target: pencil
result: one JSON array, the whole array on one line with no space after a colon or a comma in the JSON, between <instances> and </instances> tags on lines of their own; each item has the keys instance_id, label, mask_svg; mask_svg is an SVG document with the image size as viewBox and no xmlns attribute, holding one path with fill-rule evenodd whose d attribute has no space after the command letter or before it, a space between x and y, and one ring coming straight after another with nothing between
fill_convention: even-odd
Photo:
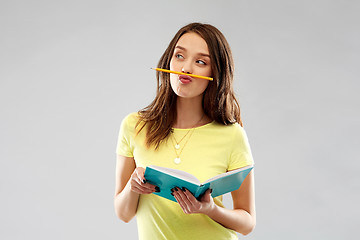
<instances>
[{"instance_id":1,"label":"pencil","mask_svg":"<svg viewBox=\"0 0 360 240\"><path fill-rule=\"evenodd\" d=\"M191 77L204 79L212 81L214 79L210 77L208 77L197 75L184 73L170 70L158 68L150 68L157 71L167 72L168 73L172 73L180 75L186 75Z\"/></svg>"}]
</instances>

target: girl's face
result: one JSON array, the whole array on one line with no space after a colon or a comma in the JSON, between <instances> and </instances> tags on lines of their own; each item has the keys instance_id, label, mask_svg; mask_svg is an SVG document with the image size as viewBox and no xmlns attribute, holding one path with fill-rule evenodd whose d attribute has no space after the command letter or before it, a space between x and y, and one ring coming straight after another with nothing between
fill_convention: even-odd
<instances>
[{"instance_id":1,"label":"girl's face","mask_svg":"<svg viewBox=\"0 0 360 240\"><path fill-rule=\"evenodd\" d=\"M170 62L170 70L204 76L209 77L212 75L210 53L209 55L208 47L204 39L197 34L191 32L183 35L178 41L175 47L173 55ZM170 74L170 83L173 90L178 97L191 98L202 96L210 80L195 78L183 75Z\"/></svg>"}]
</instances>

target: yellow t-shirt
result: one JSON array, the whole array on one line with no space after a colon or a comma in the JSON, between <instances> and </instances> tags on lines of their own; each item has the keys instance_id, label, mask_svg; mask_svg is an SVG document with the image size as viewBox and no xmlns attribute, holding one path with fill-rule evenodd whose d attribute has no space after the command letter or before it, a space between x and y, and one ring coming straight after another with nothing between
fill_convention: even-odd
<instances>
[{"instance_id":1,"label":"yellow t-shirt","mask_svg":"<svg viewBox=\"0 0 360 240\"><path fill-rule=\"evenodd\" d=\"M253 164L253 160L250 148L246 134L243 128L237 123L225 126L214 121L205 125L191 129L180 129L174 128L174 136L178 143L181 140L179 151L181 162L177 165L174 160L177 157L174 146L175 141L170 137L160 145L157 150L145 148L145 127L137 136L135 126L138 120L138 116L136 112L125 117L121 125L116 152L117 154L128 157L134 157L137 167L145 167L149 165L154 165L182 170L190 173L196 177L202 182L221 173ZM235 231L226 228L214 221L204 214L185 214L177 203L158 196L154 194L140 196L136 217L137 221L139 239L169 239L173 240L182 239L208 239L238 239ZM222 196L214 198L215 203L223 208Z\"/></svg>"}]
</instances>

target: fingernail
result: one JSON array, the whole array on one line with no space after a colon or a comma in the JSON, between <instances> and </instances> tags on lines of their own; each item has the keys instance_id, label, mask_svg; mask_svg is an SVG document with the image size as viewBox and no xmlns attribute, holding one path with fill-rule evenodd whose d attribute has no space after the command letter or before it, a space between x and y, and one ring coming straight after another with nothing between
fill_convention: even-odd
<instances>
[{"instance_id":1,"label":"fingernail","mask_svg":"<svg viewBox=\"0 0 360 240\"><path fill-rule=\"evenodd\" d=\"M171 189L172 194L174 191L174 189Z\"/></svg>"},{"instance_id":2,"label":"fingernail","mask_svg":"<svg viewBox=\"0 0 360 240\"><path fill-rule=\"evenodd\" d=\"M178 187L175 187L175 191L178 191Z\"/></svg>"},{"instance_id":3,"label":"fingernail","mask_svg":"<svg viewBox=\"0 0 360 240\"><path fill-rule=\"evenodd\" d=\"M213 189L210 189L210 193L214 192L213 191Z\"/></svg>"},{"instance_id":4,"label":"fingernail","mask_svg":"<svg viewBox=\"0 0 360 240\"><path fill-rule=\"evenodd\" d=\"M160 189L157 185L155 188L155 192L160 192Z\"/></svg>"},{"instance_id":5,"label":"fingernail","mask_svg":"<svg viewBox=\"0 0 360 240\"><path fill-rule=\"evenodd\" d=\"M142 181L145 185L146 181L144 178Z\"/></svg>"},{"instance_id":6,"label":"fingernail","mask_svg":"<svg viewBox=\"0 0 360 240\"><path fill-rule=\"evenodd\" d=\"M171 193L172 196L175 196L173 195L175 194Z\"/></svg>"},{"instance_id":7,"label":"fingernail","mask_svg":"<svg viewBox=\"0 0 360 240\"><path fill-rule=\"evenodd\" d=\"M184 191L185 193L186 189L185 186L184 188L183 186L182 191Z\"/></svg>"}]
</instances>

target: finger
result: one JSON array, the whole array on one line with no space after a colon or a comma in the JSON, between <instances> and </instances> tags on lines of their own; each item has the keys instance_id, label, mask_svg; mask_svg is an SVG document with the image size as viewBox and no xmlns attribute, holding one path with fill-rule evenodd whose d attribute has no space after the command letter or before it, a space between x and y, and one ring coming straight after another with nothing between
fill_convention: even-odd
<instances>
[{"instance_id":1,"label":"finger","mask_svg":"<svg viewBox=\"0 0 360 240\"><path fill-rule=\"evenodd\" d=\"M141 181L144 183L146 183L146 180L144 176L145 170L143 168L139 167L135 170L137 176L140 180Z\"/></svg>"},{"instance_id":2,"label":"finger","mask_svg":"<svg viewBox=\"0 0 360 240\"><path fill-rule=\"evenodd\" d=\"M153 191L158 192L161 190L156 186L147 182L144 176L145 172L145 169L141 167L139 167L135 169L135 172L138 180L136 181L140 184L139 185Z\"/></svg>"},{"instance_id":3,"label":"finger","mask_svg":"<svg viewBox=\"0 0 360 240\"><path fill-rule=\"evenodd\" d=\"M132 179L131 185L132 189L135 189L133 190L137 189L142 192L152 192L155 190L144 186L143 185L142 183L137 180L139 179Z\"/></svg>"},{"instance_id":4,"label":"finger","mask_svg":"<svg viewBox=\"0 0 360 240\"><path fill-rule=\"evenodd\" d=\"M139 179L137 175L135 176L134 176L132 180L133 180L132 183L137 186L140 187L145 184L140 180L142 179Z\"/></svg>"},{"instance_id":5,"label":"finger","mask_svg":"<svg viewBox=\"0 0 360 240\"><path fill-rule=\"evenodd\" d=\"M200 201L203 202L210 202L212 195L211 197L212 189L209 188L204 194L201 198Z\"/></svg>"},{"instance_id":6,"label":"finger","mask_svg":"<svg viewBox=\"0 0 360 240\"><path fill-rule=\"evenodd\" d=\"M156 191L157 189L160 190L156 185L151 184L147 182L148 183L142 183L141 181L140 185L143 187L152 191Z\"/></svg>"},{"instance_id":7,"label":"finger","mask_svg":"<svg viewBox=\"0 0 360 240\"><path fill-rule=\"evenodd\" d=\"M154 190L155 192L155 188L156 186L146 182L143 177L140 176L143 176L143 173L140 172L143 170L140 170L136 169L134 175L133 173L133 178L139 186L146 188L150 190Z\"/></svg>"},{"instance_id":8,"label":"finger","mask_svg":"<svg viewBox=\"0 0 360 240\"><path fill-rule=\"evenodd\" d=\"M198 201L188 189L184 188L183 187L182 191L184 194L185 199L186 197L186 202L190 210L191 209L193 211L197 208L198 202Z\"/></svg>"},{"instance_id":9,"label":"finger","mask_svg":"<svg viewBox=\"0 0 360 240\"><path fill-rule=\"evenodd\" d=\"M182 200L176 192L174 191L172 194L177 202L180 206L183 211L185 212L185 209L184 209Z\"/></svg>"},{"instance_id":10,"label":"finger","mask_svg":"<svg viewBox=\"0 0 360 240\"><path fill-rule=\"evenodd\" d=\"M180 199L181 197L181 199L184 203L188 202L188 200L185 194L182 189L178 188L175 188L176 192L179 197Z\"/></svg>"},{"instance_id":11,"label":"finger","mask_svg":"<svg viewBox=\"0 0 360 240\"><path fill-rule=\"evenodd\" d=\"M193 204L190 202L185 193L182 189L178 188L176 189L178 189L177 194L178 192L179 197L183 203L184 208L186 208L187 212L187 213L191 213L192 211Z\"/></svg>"},{"instance_id":12,"label":"finger","mask_svg":"<svg viewBox=\"0 0 360 240\"><path fill-rule=\"evenodd\" d=\"M177 202L178 202L184 213L188 214L189 212L187 207L184 201L183 202L183 198L179 195L181 194L180 191L182 190L178 190L176 187L173 192L173 196L174 196Z\"/></svg>"},{"instance_id":13,"label":"finger","mask_svg":"<svg viewBox=\"0 0 360 240\"><path fill-rule=\"evenodd\" d=\"M194 196L188 189L184 188L182 190L186 197L189 201L189 202L193 202L192 203L197 201L197 200Z\"/></svg>"},{"instance_id":14,"label":"finger","mask_svg":"<svg viewBox=\"0 0 360 240\"><path fill-rule=\"evenodd\" d=\"M149 183L145 183L145 185L142 181L141 182L139 178L136 177L134 178L133 179L132 185L136 186L136 187L142 191L143 191L150 192L148 191L152 192L156 191L156 186L153 185Z\"/></svg>"},{"instance_id":15,"label":"finger","mask_svg":"<svg viewBox=\"0 0 360 240\"><path fill-rule=\"evenodd\" d=\"M131 188L132 191L139 194L150 194L154 192L147 189L142 188L136 185L132 185Z\"/></svg>"}]
</instances>

